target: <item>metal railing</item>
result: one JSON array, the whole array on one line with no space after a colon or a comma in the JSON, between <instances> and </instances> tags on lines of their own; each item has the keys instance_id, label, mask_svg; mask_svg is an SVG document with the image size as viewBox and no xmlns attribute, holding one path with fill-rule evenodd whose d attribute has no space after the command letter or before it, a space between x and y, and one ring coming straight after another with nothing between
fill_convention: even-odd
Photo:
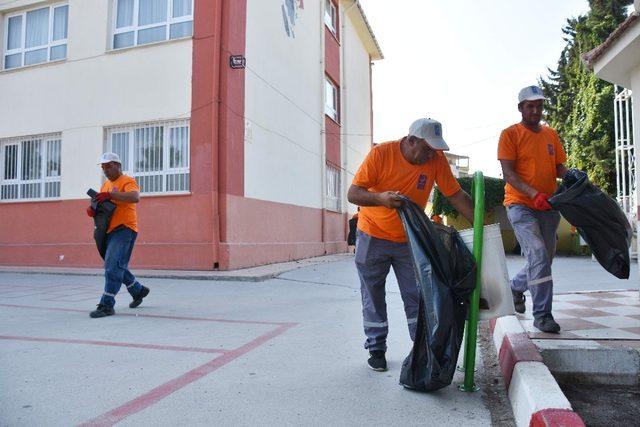
<instances>
[{"instance_id":1,"label":"metal railing","mask_svg":"<svg viewBox=\"0 0 640 427\"><path fill-rule=\"evenodd\" d=\"M59 133L52 135L40 135L8 139L0 141L0 201L33 201L60 197L60 182L62 170L61 163L61 138Z\"/></svg>"},{"instance_id":2,"label":"metal railing","mask_svg":"<svg viewBox=\"0 0 640 427\"><path fill-rule=\"evenodd\" d=\"M107 129L107 149L118 154L122 162L123 171L137 180L142 193L173 193L188 192L190 188L190 132L188 119L168 122L149 123L117 127Z\"/></svg>"},{"instance_id":3,"label":"metal railing","mask_svg":"<svg viewBox=\"0 0 640 427\"><path fill-rule=\"evenodd\" d=\"M638 202L636 186L636 170L635 151L633 137L633 119L632 92L628 89L614 85L614 119L616 175L617 200L632 226L634 233L637 233L637 208ZM637 258L637 248L632 245L631 250L631 255Z\"/></svg>"}]
</instances>

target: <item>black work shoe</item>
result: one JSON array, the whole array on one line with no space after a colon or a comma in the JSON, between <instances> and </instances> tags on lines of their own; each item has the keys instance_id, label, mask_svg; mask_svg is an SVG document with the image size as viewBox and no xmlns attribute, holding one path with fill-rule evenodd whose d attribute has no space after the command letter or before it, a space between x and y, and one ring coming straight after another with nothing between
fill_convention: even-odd
<instances>
[{"instance_id":1,"label":"black work shoe","mask_svg":"<svg viewBox=\"0 0 640 427\"><path fill-rule=\"evenodd\" d=\"M142 286L142 291L141 289L140 293L129 305L130 308L135 308L139 306L142 302L143 298L144 298L149 294L150 290L150 289L144 286Z\"/></svg>"},{"instance_id":2,"label":"black work shoe","mask_svg":"<svg viewBox=\"0 0 640 427\"><path fill-rule=\"evenodd\" d=\"M526 299L523 293L524 292L519 292L512 289L512 293L515 310L518 313L525 313L526 309L525 303Z\"/></svg>"},{"instance_id":3,"label":"black work shoe","mask_svg":"<svg viewBox=\"0 0 640 427\"><path fill-rule=\"evenodd\" d=\"M387 370L387 364L385 356L385 352L380 350L374 350L370 352L370 357L368 360L368 366L375 371L379 371L382 372Z\"/></svg>"},{"instance_id":4,"label":"black work shoe","mask_svg":"<svg viewBox=\"0 0 640 427\"><path fill-rule=\"evenodd\" d=\"M115 309L111 306L106 305L102 304L98 304L97 309L91 312L90 313L90 317L93 318L100 318L108 316L115 314Z\"/></svg>"},{"instance_id":5,"label":"black work shoe","mask_svg":"<svg viewBox=\"0 0 640 427\"><path fill-rule=\"evenodd\" d=\"M559 333L561 329L560 325L554 320L553 316L549 313L535 319L533 325L538 329L543 332L552 333Z\"/></svg>"}]
</instances>

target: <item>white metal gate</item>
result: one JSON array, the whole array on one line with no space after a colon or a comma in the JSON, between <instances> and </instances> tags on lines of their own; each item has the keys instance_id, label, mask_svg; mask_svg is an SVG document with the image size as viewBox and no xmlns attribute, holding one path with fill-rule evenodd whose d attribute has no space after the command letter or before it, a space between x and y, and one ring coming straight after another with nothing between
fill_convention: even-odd
<instances>
[{"instance_id":1,"label":"white metal gate","mask_svg":"<svg viewBox=\"0 0 640 427\"><path fill-rule=\"evenodd\" d=\"M637 235L637 212L638 200L636 192L636 173L635 152L633 140L633 116L631 90L614 85L614 91L615 95L614 102L615 146L616 169L617 200L625 213L634 230L634 235ZM632 244L631 249L632 256L637 257L637 248L635 244Z\"/></svg>"}]
</instances>

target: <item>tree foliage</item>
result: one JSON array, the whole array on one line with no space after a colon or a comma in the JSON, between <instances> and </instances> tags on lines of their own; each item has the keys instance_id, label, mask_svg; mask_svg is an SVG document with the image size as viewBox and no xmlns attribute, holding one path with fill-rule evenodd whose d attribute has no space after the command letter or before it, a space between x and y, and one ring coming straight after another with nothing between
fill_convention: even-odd
<instances>
[{"instance_id":1,"label":"tree foliage","mask_svg":"<svg viewBox=\"0 0 640 427\"><path fill-rule=\"evenodd\" d=\"M548 100L544 117L546 122L552 127L556 129L563 140L568 157L568 165L586 171L591 181L610 194L615 194L615 158L613 88L611 84L598 78L583 65L580 55L589 51L601 44L608 36L626 17L626 8L633 0L589 0L590 10L586 15L568 19L563 31L566 44L560 56L556 70L550 70L547 78L540 78L540 84Z\"/></svg>"}]
</instances>

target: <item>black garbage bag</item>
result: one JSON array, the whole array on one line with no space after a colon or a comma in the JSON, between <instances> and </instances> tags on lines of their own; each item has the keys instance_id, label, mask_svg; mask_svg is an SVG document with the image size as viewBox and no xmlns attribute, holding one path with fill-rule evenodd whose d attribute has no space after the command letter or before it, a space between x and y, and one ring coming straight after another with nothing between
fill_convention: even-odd
<instances>
[{"instance_id":1,"label":"black garbage bag","mask_svg":"<svg viewBox=\"0 0 640 427\"><path fill-rule=\"evenodd\" d=\"M420 299L416 335L412 350L403 363L399 383L408 388L423 391L433 391L451 384L455 372L460 348L463 337L470 296L475 286L476 268L473 256L465 245L457 232L453 228L432 223L421 208L407 199L402 207L398 209L407 237L412 257Z\"/></svg>"},{"instance_id":2,"label":"black garbage bag","mask_svg":"<svg viewBox=\"0 0 640 427\"><path fill-rule=\"evenodd\" d=\"M565 219L572 225L576 227L579 233L588 245L598 262L609 272L620 279L629 279L630 265L629 249L632 237L632 229L625 215L615 200L606 195L589 181L586 173L576 169L570 169L563 179L562 183L549 201L552 207L560 212Z\"/></svg>"},{"instance_id":3,"label":"black garbage bag","mask_svg":"<svg viewBox=\"0 0 640 427\"><path fill-rule=\"evenodd\" d=\"M116 208L116 205L112 202L107 200L99 204L94 197L98 194L94 189L89 189L87 193L91 198L91 206L96 213L93 218L94 222L94 239L100 256L104 259L106 254L107 238L107 232L112 215Z\"/></svg>"}]
</instances>

